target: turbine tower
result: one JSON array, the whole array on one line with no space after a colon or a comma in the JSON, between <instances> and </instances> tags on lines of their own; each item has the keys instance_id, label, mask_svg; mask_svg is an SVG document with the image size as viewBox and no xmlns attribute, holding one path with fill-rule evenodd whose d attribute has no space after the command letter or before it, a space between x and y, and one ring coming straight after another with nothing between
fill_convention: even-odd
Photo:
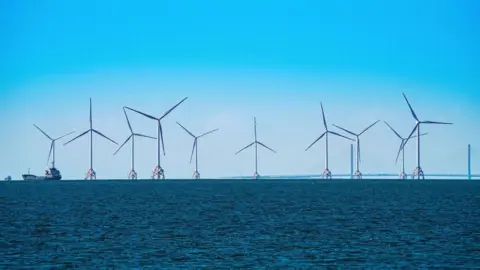
<instances>
[{"instance_id":1,"label":"turbine tower","mask_svg":"<svg viewBox=\"0 0 480 270\"><path fill-rule=\"evenodd\" d=\"M334 124L332 125L334 126L354 136L355 136L356 148L356 154L355 158L356 162L355 164L356 168L355 169L354 178L359 179L363 178L362 177L362 175L359 169L360 157L360 139L359 137L369 129L381 120L378 120L366 128L361 132L357 134L346 129L341 127Z\"/></svg>"},{"instance_id":2,"label":"turbine tower","mask_svg":"<svg viewBox=\"0 0 480 270\"><path fill-rule=\"evenodd\" d=\"M412 177L413 179L417 178L418 179L424 179L424 173L421 167L420 162L420 128L421 124L440 124L449 125L453 123L444 122L428 121L420 121L415 113L408 100L404 93L402 93L404 97L404 98L408 105L414 119L415 119L416 123L412 131L405 141L405 142L402 147L402 150L408 142L410 138L411 138L415 131L417 131L417 166L413 173Z\"/></svg>"},{"instance_id":3,"label":"turbine tower","mask_svg":"<svg viewBox=\"0 0 480 270\"><path fill-rule=\"evenodd\" d=\"M128 179L135 180L137 180L137 174L134 168L134 154L135 148L134 137L136 136L154 139L158 139L157 138L137 133L134 133L130 123L126 112L125 107L123 107L123 109L128 125L131 134L124 142L116 151L113 155L114 155L119 152L119 151L131 138L132 145L131 156L132 154L131 161L131 169L129 173L128 174Z\"/></svg>"},{"instance_id":4,"label":"turbine tower","mask_svg":"<svg viewBox=\"0 0 480 270\"><path fill-rule=\"evenodd\" d=\"M258 145L260 145L276 154L276 151L270 148L261 142L257 140L256 117L254 117L254 141L248 145L236 152L235 155L239 153L253 145L255 145L255 171L253 175L253 179L259 179L260 177L260 175L258 173Z\"/></svg>"},{"instance_id":5,"label":"turbine tower","mask_svg":"<svg viewBox=\"0 0 480 270\"><path fill-rule=\"evenodd\" d=\"M196 136L188 130L182 125L178 122L177 123L178 125L190 135L194 138L193 146L191 154L190 162L191 164L192 160L194 152L195 152L195 170L192 177L194 179L200 179L200 175L198 169L198 139L200 138L216 131L219 130L218 128L207 132L199 136Z\"/></svg>"},{"instance_id":6,"label":"turbine tower","mask_svg":"<svg viewBox=\"0 0 480 270\"><path fill-rule=\"evenodd\" d=\"M163 152L165 156L165 151L163 137L163 132L162 128L161 121L164 118L172 111L178 106L185 101L188 97L186 97L183 99L174 106L167 111L159 118L150 115L131 108L129 107L125 107L125 108L135 112L144 116L150 119L157 121L158 126L157 131L157 165L153 170L151 179L165 179L165 172L161 166L160 161L161 151L161 147L163 148Z\"/></svg>"},{"instance_id":7,"label":"turbine tower","mask_svg":"<svg viewBox=\"0 0 480 270\"><path fill-rule=\"evenodd\" d=\"M47 165L48 163L53 152L52 161L52 168L55 168L55 142L60 139L65 137L75 132L76 131L73 131L64 135L54 139L52 138L48 135L41 129L37 126L38 125L32 124L41 132L50 140L51 140L51 145L49 153L47 160Z\"/></svg>"},{"instance_id":8,"label":"turbine tower","mask_svg":"<svg viewBox=\"0 0 480 270\"><path fill-rule=\"evenodd\" d=\"M399 133L394 130L385 120L384 122L394 133L397 137L401 139L401 143L397 155L395 162L396 163L397 163L400 153L402 154L402 160L401 171L399 177L401 179L406 179L407 177L406 173L405 172L405 161L404 148L402 148L403 145L406 139L406 138L403 137L399 135ZM429 133L424 133L419 136L422 136L426 135ZM418 137L417 136L417 135L412 136L412 138Z\"/></svg>"},{"instance_id":9,"label":"turbine tower","mask_svg":"<svg viewBox=\"0 0 480 270\"><path fill-rule=\"evenodd\" d=\"M326 147L325 152L325 169L323 173L323 178L326 179L331 179L331 172L328 167L329 167L328 158L328 134L332 134L349 140L354 141L353 139L347 137L332 131L329 131L327 125L322 102L321 104L320 102L322 113L324 126L326 131L319 136L312 144L305 149L305 151L309 150L312 146L322 138L325 136L325 143Z\"/></svg>"},{"instance_id":10,"label":"turbine tower","mask_svg":"<svg viewBox=\"0 0 480 270\"><path fill-rule=\"evenodd\" d=\"M96 173L93 168L93 133L95 133L108 140L116 144L119 144L114 141L95 129L93 129L92 122L92 101L90 97L90 129L87 130L81 134L67 142L63 144L66 145L88 133L90 133L90 168L85 175L85 180L89 179L91 180L96 179Z\"/></svg>"}]
</instances>

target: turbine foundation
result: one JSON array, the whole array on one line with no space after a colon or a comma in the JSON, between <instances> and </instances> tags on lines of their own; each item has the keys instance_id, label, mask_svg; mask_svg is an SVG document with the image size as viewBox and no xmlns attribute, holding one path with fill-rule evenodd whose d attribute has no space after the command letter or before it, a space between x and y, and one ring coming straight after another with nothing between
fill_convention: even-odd
<instances>
[{"instance_id":1,"label":"turbine foundation","mask_svg":"<svg viewBox=\"0 0 480 270\"><path fill-rule=\"evenodd\" d=\"M194 172L192 176L192 179L197 179L195 180L200 179L200 174L197 170L195 171Z\"/></svg>"},{"instance_id":2,"label":"turbine foundation","mask_svg":"<svg viewBox=\"0 0 480 270\"><path fill-rule=\"evenodd\" d=\"M423 170L419 167L417 167L414 171L412 175L412 179L424 180L425 179Z\"/></svg>"},{"instance_id":3,"label":"turbine foundation","mask_svg":"<svg viewBox=\"0 0 480 270\"><path fill-rule=\"evenodd\" d=\"M323 173L322 178L325 179L332 179L331 173L329 169L327 168L326 168Z\"/></svg>"},{"instance_id":4,"label":"turbine foundation","mask_svg":"<svg viewBox=\"0 0 480 270\"><path fill-rule=\"evenodd\" d=\"M128 175L128 179L133 180L137 180L137 175L136 171L132 169L129 173Z\"/></svg>"},{"instance_id":5,"label":"turbine foundation","mask_svg":"<svg viewBox=\"0 0 480 270\"><path fill-rule=\"evenodd\" d=\"M156 166L153 170L152 175L152 179L164 180L165 178L164 171L160 166Z\"/></svg>"},{"instance_id":6,"label":"turbine foundation","mask_svg":"<svg viewBox=\"0 0 480 270\"><path fill-rule=\"evenodd\" d=\"M96 173L93 169L92 167L91 169L89 169L85 175L84 181L85 180L96 180Z\"/></svg>"},{"instance_id":7,"label":"turbine foundation","mask_svg":"<svg viewBox=\"0 0 480 270\"><path fill-rule=\"evenodd\" d=\"M255 181L256 180L260 178L260 174L259 176L258 172L255 172L252 177Z\"/></svg>"},{"instance_id":8,"label":"turbine foundation","mask_svg":"<svg viewBox=\"0 0 480 270\"><path fill-rule=\"evenodd\" d=\"M354 174L354 179L362 179L362 173L358 170L356 170Z\"/></svg>"},{"instance_id":9,"label":"turbine foundation","mask_svg":"<svg viewBox=\"0 0 480 270\"><path fill-rule=\"evenodd\" d=\"M399 179L405 180L406 178L407 180L407 175L403 170L399 175Z\"/></svg>"}]
</instances>

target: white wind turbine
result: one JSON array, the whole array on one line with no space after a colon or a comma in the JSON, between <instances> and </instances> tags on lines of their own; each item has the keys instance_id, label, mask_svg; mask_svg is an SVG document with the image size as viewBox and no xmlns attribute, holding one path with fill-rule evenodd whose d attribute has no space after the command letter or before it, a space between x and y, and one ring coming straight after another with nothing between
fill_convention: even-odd
<instances>
[{"instance_id":1,"label":"white wind turbine","mask_svg":"<svg viewBox=\"0 0 480 270\"><path fill-rule=\"evenodd\" d=\"M37 126L38 125L32 124L41 132L50 140L51 140L51 145L49 153L47 160L47 165L48 163L52 154L53 154L52 159L52 168L55 168L55 142L60 139L65 137L75 132L76 131L73 131L62 136L58 137L54 139L48 135L41 129Z\"/></svg>"},{"instance_id":2,"label":"white wind turbine","mask_svg":"<svg viewBox=\"0 0 480 270\"><path fill-rule=\"evenodd\" d=\"M401 172L399 176L400 179L406 179L407 177L406 173L405 172L405 157L404 150L406 150L402 147L406 139L399 135L399 133L394 130L385 120L384 122L394 133L397 137L401 139L401 141L398 153L397 154L395 162L397 163L397 162L401 152L402 156L402 159ZM426 135L429 133L424 133L419 136L422 136ZM414 138L418 136L417 135L415 135L410 138Z\"/></svg>"},{"instance_id":3,"label":"white wind turbine","mask_svg":"<svg viewBox=\"0 0 480 270\"><path fill-rule=\"evenodd\" d=\"M90 97L90 128L86 131L76 137L65 143L64 142L64 146L88 133L90 133L90 168L87 172L85 176L85 180L88 179L92 180L97 178L96 177L96 173L93 168L93 133L95 133L116 144L119 144L114 141L106 136L95 129L93 129L92 120L92 102Z\"/></svg>"},{"instance_id":4,"label":"white wind turbine","mask_svg":"<svg viewBox=\"0 0 480 270\"><path fill-rule=\"evenodd\" d=\"M113 155L116 155L123 146L131 139L132 144L131 157L131 169L129 173L128 174L128 179L137 180L138 177L136 172L134 168L134 164L135 164L134 160L135 154L134 156L135 148L135 139L134 141L135 136L143 137L153 139L157 139L157 138L137 133L134 133L130 123L126 112L125 107L123 109L128 125L129 129L131 133L130 135L124 142L115 152Z\"/></svg>"},{"instance_id":5,"label":"white wind turbine","mask_svg":"<svg viewBox=\"0 0 480 270\"><path fill-rule=\"evenodd\" d=\"M267 146L261 142L260 143L257 139L256 119L254 116L254 141L250 144L241 149L235 153L235 155L239 153L253 145L255 145L255 171L253 175L253 179L259 179L260 177L260 175L258 173L258 145L260 145L265 148L273 152L274 153L276 153L276 151Z\"/></svg>"},{"instance_id":6,"label":"white wind turbine","mask_svg":"<svg viewBox=\"0 0 480 270\"><path fill-rule=\"evenodd\" d=\"M362 177L362 175L359 169L359 164L361 159L360 156L360 139L359 137L369 129L379 122L379 120L378 120L366 128L361 132L357 134L346 129L341 127L334 124L332 125L334 126L354 136L355 136L356 146L356 169L354 174L354 178L359 179L363 178Z\"/></svg>"},{"instance_id":7,"label":"white wind turbine","mask_svg":"<svg viewBox=\"0 0 480 270\"><path fill-rule=\"evenodd\" d=\"M347 137L332 131L329 131L327 125L322 102L321 104L320 102L322 113L324 126L326 131L319 136L312 144L305 149L305 151L309 150L313 145L325 136L325 147L326 145L325 152L325 169L323 173L323 178L326 179L332 179L331 172L329 169L328 156L328 149L329 151L328 144L328 134L330 134L338 136L349 140L354 141L353 139Z\"/></svg>"},{"instance_id":8,"label":"white wind turbine","mask_svg":"<svg viewBox=\"0 0 480 270\"><path fill-rule=\"evenodd\" d=\"M187 97L185 97L179 102L174 106L165 112L162 116L158 118L153 116L131 108L129 107L125 107L125 108L135 112L144 116L150 119L157 121L157 166L153 169L152 174L152 179L165 179L165 172L163 168L161 166L161 159L160 161L161 153L161 147L165 156L165 150L163 138L163 131L161 123L162 118L163 119L169 114L177 107L187 99Z\"/></svg>"},{"instance_id":9,"label":"white wind turbine","mask_svg":"<svg viewBox=\"0 0 480 270\"><path fill-rule=\"evenodd\" d=\"M193 175L193 179L200 179L200 175L198 169L198 139L200 138L216 131L219 130L218 128L204 133L198 136L196 136L188 130L182 125L178 122L176 123L185 131L194 138L193 146L190 159L190 164L192 161L192 160L194 152L195 152L195 170Z\"/></svg>"},{"instance_id":10,"label":"white wind turbine","mask_svg":"<svg viewBox=\"0 0 480 270\"><path fill-rule=\"evenodd\" d=\"M415 113L408 100L404 93L402 93L404 97L404 98L408 105L413 117L414 118L416 123L413 129L403 145L402 150L408 142L410 138L411 138L415 131L417 131L417 166L414 171L412 177L413 179L417 178L418 179L424 179L424 173L421 167L420 162L420 136L421 138L420 129L421 124L439 124L450 125L454 123L443 122L429 121L420 121Z\"/></svg>"}]
</instances>

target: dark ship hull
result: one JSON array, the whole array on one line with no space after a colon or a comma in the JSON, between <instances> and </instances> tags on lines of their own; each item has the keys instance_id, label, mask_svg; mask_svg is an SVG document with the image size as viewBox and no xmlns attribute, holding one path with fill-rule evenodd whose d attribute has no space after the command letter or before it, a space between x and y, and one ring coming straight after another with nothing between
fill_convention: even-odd
<instances>
[{"instance_id":1,"label":"dark ship hull","mask_svg":"<svg viewBox=\"0 0 480 270\"><path fill-rule=\"evenodd\" d=\"M38 176L30 174L23 174L22 176L23 180L31 181L32 180L37 180L35 181L44 180L61 180L61 176L57 177L52 176L46 177L48 176Z\"/></svg>"},{"instance_id":2,"label":"dark ship hull","mask_svg":"<svg viewBox=\"0 0 480 270\"><path fill-rule=\"evenodd\" d=\"M22 175L23 180L28 181L49 181L53 180L54 181L63 179L60 173L60 171L55 168L52 167L45 171L45 176L37 176L29 173L25 174Z\"/></svg>"}]
</instances>

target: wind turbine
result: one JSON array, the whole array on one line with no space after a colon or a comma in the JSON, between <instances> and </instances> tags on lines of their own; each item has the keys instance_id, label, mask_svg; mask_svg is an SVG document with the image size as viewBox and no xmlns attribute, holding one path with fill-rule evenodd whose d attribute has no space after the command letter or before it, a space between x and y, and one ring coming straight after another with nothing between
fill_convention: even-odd
<instances>
[{"instance_id":1,"label":"wind turbine","mask_svg":"<svg viewBox=\"0 0 480 270\"><path fill-rule=\"evenodd\" d=\"M129 107L125 107L125 108L135 112L144 116L150 119L157 121L158 125L157 131L158 129L157 144L158 147L157 152L157 165L153 170L151 179L165 179L165 172L161 166L160 161L161 150L161 146L162 146L164 155L165 155L165 151L163 139L163 132L161 124L161 120L164 118L172 111L178 106L185 101L188 97L186 97L183 99L174 106L167 111L159 118L150 115L131 108Z\"/></svg>"},{"instance_id":2,"label":"wind turbine","mask_svg":"<svg viewBox=\"0 0 480 270\"><path fill-rule=\"evenodd\" d=\"M363 178L362 177L362 175L359 169L360 157L360 141L359 137L369 129L381 120L378 120L366 128L361 132L357 134L346 129L341 127L334 124L332 125L334 126L354 136L355 136L356 146L356 169L354 174L354 178L359 179Z\"/></svg>"},{"instance_id":3,"label":"wind turbine","mask_svg":"<svg viewBox=\"0 0 480 270\"><path fill-rule=\"evenodd\" d=\"M93 133L95 133L108 140L116 144L118 144L113 140L109 138L97 130L93 129L92 120L92 101L90 97L90 129L87 130L81 134L67 142L63 144L66 145L88 133L90 133L90 168L85 175L85 180L89 179L91 180L96 179L96 173L93 168Z\"/></svg>"},{"instance_id":4,"label":"wind turbine","mask_svg":"<svg viewBox=\"0 0 480 270\"><path fill-rule=\"evenodd\" d=\"M257 140L256 117L254 117L254 141L248 145L236 152L235 155L239 153L253 145L255 145L255 171L253 175L253 179L259 179L260 177L260 175L258 173L258 145L260 145L276 154L276 151L270 148L261 142L260 142Z\"/></svg>"},{"instance_id":5,"label":"wind turbine","mask_svg":"<svg viewBox=\"0 0 480 270\"><path fill-rule=\"evenodd\" d=\"M48 163L53 152L52 163L52 168L55 168L55 142L60 139L65 137L75 132L76 131L73 131L62 136L58 137L54 139L48 135L41 129L37 126L38 125L32 124L41 132L50 140L51 140L51 145L49 153L47 160L47 165Z\"/></svg>"},{"instance_id":6,"label":"wind turbine","mask_svg":"<svg viewBox=\"0 0 480 270\"><path fill-rule=\"evenodd\" d=\"M128 179L137 180L137 174L135 170L134 169L134 152L135 150L134 145L135 145L134 141L134 137L137 136L154 139L158 139L157 138L137 133L134 133L130 123L126 112L125 107L123 107L123 109L131 134L124 142L116 151L113 155L114 155L119 152L119 151L131 138L132 145L132 149L131 156L132 154L131 161L131 169L129 173L128 174Z\"/></svg>"},{"instance_id":7,"label":"wind turbine","mask_svg":"<svg viewBox=\"0 0 480 270\"><path fill-rule=\"evenodd\" d=\"M423 124L440 124L449 125L454 123L443 122L429 121L420 121L415 113L408 100L404 93L402 93L404 97L404 98L408 105L414 119L415 119L416 123L412 131L405 141L405 142L402 147L402 149L403 149L410 139L415 131L417 131L417 166L413 173L412 178L415 179L415 178L420 179L424 179L424 173L421 167L420 162L420 125Z\"/></svg>"},{"instance_id":8,"label":"wind turbine","mask_svg":"<svg viewBox=\"0 0 480 270\"><path fill-rule=\"evenodd\" d=\"M332 131L329 131L327 125L322 102L321 104L320 102L322 113L324 126L326 131L319 136L312 144L305 149L305 151L309 150L312 146L322 138L325 136L325 146L326 144L325 153L325 169L323 173L323 178L326 179L331 179L331 172L328 167L329 167L328 158L328 134L332 134L349 140L354 141L353 139L347 137Z\"/></svg>"},{"instance_id":9,"label":"wind turbine","mask_svg":"<svg viewBox=\"0 0 480 270\"><path fill-rule=\"evenodd\" d=\"M216 131L219 130L218 128L207 132L199 136L196 136L188 130L182 125L178 122L177 123L178 125L190 135L194 138L194 141L192 150L191 155L190 162L191 164L192 160L194 152L195 152L195 170L193 175L193 179L200 179L200 175L198 171L198 139L200 138Z\"/></svg>"},{"instance_id":10,"label":"wind turbine","mask_svg":"<svg viewBox=\"0 0 480 270\"><path fill-rule=\"evenodd\" d=\"M397 155L395 163L397 163L400 153L402 153L402 161L401 172L399 176L400 179L406 179L407 177L406 173L405 172L405 161L404 148L402 147L406 139L399 135L399 133L394 130L385 120L384 122L394 133L397 137L401 139L401 143ZM424 133L419 136L427 135L429 133ZM410 138L418 137L415 135Z\"/></svg>"}]
</instances>

